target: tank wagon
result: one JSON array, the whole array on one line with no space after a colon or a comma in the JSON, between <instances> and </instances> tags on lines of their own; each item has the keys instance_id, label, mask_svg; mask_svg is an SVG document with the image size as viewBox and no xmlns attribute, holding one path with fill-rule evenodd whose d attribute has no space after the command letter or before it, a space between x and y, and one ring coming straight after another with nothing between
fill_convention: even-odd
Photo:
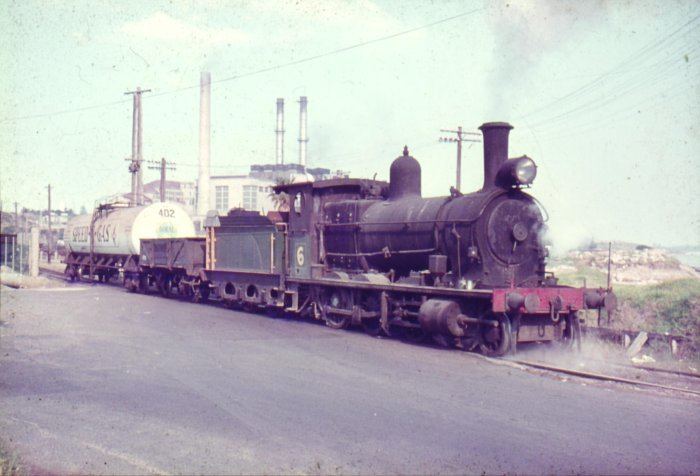
<instances>
[{"instance_id":1,"label":"tank wagon","mask_svg":"<svg viewBox=\"0 0 700 476\"><path fill-rule=\"evenodd\" d=\"M547 251L541 239L546 226L539 204L525 191L533 183L538 168L530 157L508 158L508 137L512 126L506 123L486 123L481 126L484 146L484 181L482 189L465 195L454 189L445 197L422 198L421 169L417 160L410 156L407 147L390 167L390 181L343 179L281 185L274 191L288 195L291 210L275 219L237 210L224 217L212 215L207 218L204 266L187 280L195 279L211 293L229 306L293 313L320 319L333 329L359 325L372 335L383 334L417 341L429 337L441 344L498 356L515 350L519 342L552 341L572 345L580 339L579 311L586 309L614 311L616 298L611 289L592 289L561 286L546 268Z\"/></svg>"},{"instance_id":2,"label":"tank wagon","mask_svg":"<svg viewBox=\"0 0 700 476\"><path fill-rule=\"evenodd\" d=\"M148 205L131 207L118 204L106 204L98 206L92 214L86 214L75 217L67 223L64 237L67 250L65 274L72 280L77 279L92 272L102 281L106 281L128 268L133 269L138 266L140 253L141 239L166 237L177 238L196 236L193 221L184 209L176 203L163 202Z\"/></svg>"}]
</instances>

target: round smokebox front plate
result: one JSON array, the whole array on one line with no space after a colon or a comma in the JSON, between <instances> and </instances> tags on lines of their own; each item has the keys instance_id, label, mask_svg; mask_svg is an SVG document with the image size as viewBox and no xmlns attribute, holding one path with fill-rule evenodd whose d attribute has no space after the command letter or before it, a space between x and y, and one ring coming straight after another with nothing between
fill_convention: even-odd
<instances>
[{"instance_id":1,"label":"round smokebox front plate","mask_svg":"<svg viewBox=\"0 0 700 476\"><path fill-rule=\"evenodd\" d=\"M488 243L493 254L500 260L507 264L516 265L521 263L532 257L533 250L538 247L538 236L542 223L539 211L535 205L529 202L515 199L506 199L495 206L488 220L487 229Z\"/></svg>"}]
</instances>

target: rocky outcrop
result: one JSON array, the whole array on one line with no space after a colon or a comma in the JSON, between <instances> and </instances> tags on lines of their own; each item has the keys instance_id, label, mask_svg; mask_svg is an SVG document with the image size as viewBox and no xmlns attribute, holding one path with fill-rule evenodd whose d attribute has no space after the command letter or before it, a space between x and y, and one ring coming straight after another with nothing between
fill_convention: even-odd
<instances>
[{"instance_id":1,"label":"rocky outcrop","mask_svg":"<svg viewBox=\"0 0 700 476\"><path fill-rule=\"evenodd\" d=\"M626 247L617 251L614 246L611 256L611 276L613 283L622 284L655 284L675 279L692 278L700 279L700 274L692 268L681 263L661 249L640 246L635 248ZM606 273L608 264L608 249L596 249L583 251L573 251L569 253L565 261L576 267L588 267Z\"/></svg>"}]
</instances>

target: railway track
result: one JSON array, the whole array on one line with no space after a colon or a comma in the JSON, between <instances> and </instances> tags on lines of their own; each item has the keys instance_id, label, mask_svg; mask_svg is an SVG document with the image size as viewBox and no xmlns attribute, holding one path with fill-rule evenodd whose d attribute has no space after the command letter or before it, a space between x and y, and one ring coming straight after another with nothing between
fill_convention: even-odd
<instances>
[{"instance_id":1,"label":"railway track","mask_svg":"<svg viewBox=\"0 0 700 476\"><path fill-rule=\"evenodd\" d=\"M526 367L569 375L577 377L601 381L605 381L637 386L659 389L695 395L700 397L700 374L685 372L675 372L663 369L658 369L650 367L624 366L630 368L643 371L649 373L674 373L682 378L696 388L687 388L660 383L606 374L597 372L580 370L563 367L541 362L536 362L514 359L510 359L506 361ZM612 364L615 365L623 365L621 364Z\"/></svg>"}]
</instances>

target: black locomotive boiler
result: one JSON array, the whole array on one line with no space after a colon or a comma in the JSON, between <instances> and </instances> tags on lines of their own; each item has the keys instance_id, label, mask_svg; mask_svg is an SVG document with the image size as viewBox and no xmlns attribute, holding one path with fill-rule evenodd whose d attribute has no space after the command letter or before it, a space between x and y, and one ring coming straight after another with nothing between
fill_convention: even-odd
<instances>
[{"instance_id":1,"label":"black locomotive boiler","mask_svg":"<svg viewBox=\"0 0 700 476\"><path fill-rule=\"evenodd\" d=\"M212 214L207 220L206 247L194 277L180 270L148 268L146 279L182 289L182 283L196 283L197 289L186 289L189 296L215 296L232 306L314 316L334 328L361 325L369 334L397 335L414 341L430 337L442 344L499 355L515 350L518 342L555 341L571 344L580 338L579 311L586 309L614 309L616 299L610 289L590 289L561 286L545 270L547 253L541 239L545 225L538 203L525 191L535 180L537 166L528 156L508 159L508 137L512 126L506 123L488 123L481 125L484 147L484 184L480 190L464 195L453 189L447 197L422 198L421 190L421 166L406 149L391 165L389 183L374 180L342 179L281 185L274 190L289 196L290 212L274 219L236 209L223 218ZM143 270L125 277L132 288L144 282Z\"/></svg>"}]
</instances>

